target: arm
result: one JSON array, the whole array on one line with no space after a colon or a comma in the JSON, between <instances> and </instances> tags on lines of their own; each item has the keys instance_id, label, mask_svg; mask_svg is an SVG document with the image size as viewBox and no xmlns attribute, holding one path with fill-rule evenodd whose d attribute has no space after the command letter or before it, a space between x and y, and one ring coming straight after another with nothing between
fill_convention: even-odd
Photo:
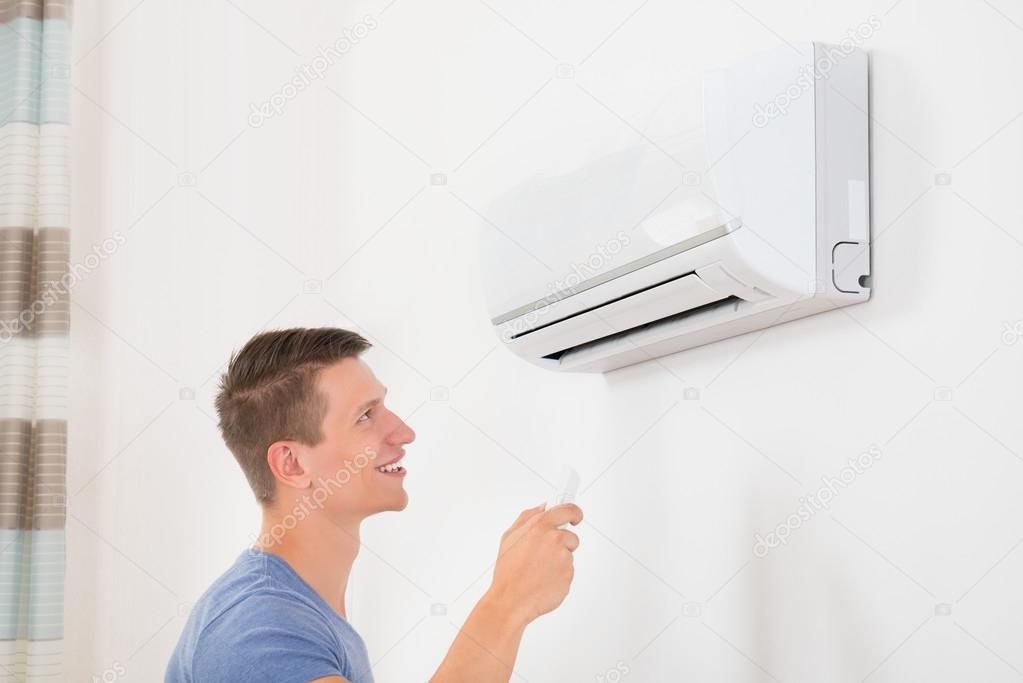
<instances>
[{"instance_id":1,"label":"arm","mask_svg":"<svg viewBox=\"0 0 1023 683\"><path fill-rule=\"evenodd\" d=\"M530 622L560 605L567 595L573 576L572 552L579 546L578 535L557 527L565 523L578 524L582 519L582 511L576 506L568 503L543 511L543 506L524 511L502 537L491 587L470 614L430 683L507 683L510 679L523 633Z\"/></svg>"}]
</instances>

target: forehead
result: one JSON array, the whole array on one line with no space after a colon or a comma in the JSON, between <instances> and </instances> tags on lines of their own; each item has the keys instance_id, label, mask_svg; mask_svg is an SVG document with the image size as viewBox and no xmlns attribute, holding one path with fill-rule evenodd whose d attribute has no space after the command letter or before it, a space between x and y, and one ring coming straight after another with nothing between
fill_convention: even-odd
<instances>
[{"instance_id":1,"label":"forehead","mask_svg":"<svg viewBox=\"0 0 1023 683\"><path fill-rule=\"evenodd\" d=\"M358 358L346 358L336 363L322 369L318 375L317 382L319 388L328 398L330 411L350 409L374 398L382 397L384 388L367 364Z\"/></svg>"}]
</instances>

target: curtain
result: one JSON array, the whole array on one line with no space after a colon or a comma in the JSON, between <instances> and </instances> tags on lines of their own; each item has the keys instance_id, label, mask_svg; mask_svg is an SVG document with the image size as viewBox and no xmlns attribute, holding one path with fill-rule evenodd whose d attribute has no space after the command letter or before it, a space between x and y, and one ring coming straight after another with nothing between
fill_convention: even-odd
<instances>
[{"instance_id":1,"label":"curtain","mask_svg":"<svg viewBox=\"0 0 1023 683\"><path fill-rule=\"evenodd\" d=\"M70 0L0 0L0 681L64 681L62 669L65 543L69 297L74 280L69 268L69 180Z\"/></svg>"}]
</instances>

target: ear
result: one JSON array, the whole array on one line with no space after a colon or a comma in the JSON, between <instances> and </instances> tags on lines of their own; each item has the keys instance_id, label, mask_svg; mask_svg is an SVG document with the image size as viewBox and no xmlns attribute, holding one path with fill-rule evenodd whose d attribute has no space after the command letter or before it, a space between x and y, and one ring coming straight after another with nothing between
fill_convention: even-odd
<instances>
[{"instance_id":1,"label":"ear","mask_svg":"<svg viewBox=\"0 0 1023 683\"><path fill-rule=\"evenodd\" d=\"M284 486L296 489L308 489L312 483L312 477L302 462L299 453L299 445L290 441L280 441L270 444L267 453L267 461L270 469L280 486Z\"/></svg>"}]
</instances>

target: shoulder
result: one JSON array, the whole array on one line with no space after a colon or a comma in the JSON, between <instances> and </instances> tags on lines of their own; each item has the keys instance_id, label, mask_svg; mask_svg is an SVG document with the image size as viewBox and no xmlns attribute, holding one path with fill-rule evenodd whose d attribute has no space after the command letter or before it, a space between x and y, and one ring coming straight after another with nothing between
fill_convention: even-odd
<instances>
[{"instance_id":1,"label":"shoulder","mask_svg":"<svg viewBox=\"0 0 1023 683\"><path fill-rule=\"evenodd\" d=\"M341 673L346 668L345 654L335 631L325 617L299 595L285 590L264 587L252 590L241 596L202 629L195 646L193 668L195 679L204 681L235 680L270 681L309 680Z\"/></svg>"},{"instance_id":2,"label":"shoulder","mask_svg":"<svg viewBox=\"0 0 1023 683\"><path fill-rule=\"evenodd\" d=\"M203 635L224 638L229 638L252 634L284 632L302 635L320 635L333 646L338 645L334 630L327 618L304 598L290 591L269 587L263 587L252 590L241 596L209 623L203 631Z\"/></svg>"}]
</instances>

